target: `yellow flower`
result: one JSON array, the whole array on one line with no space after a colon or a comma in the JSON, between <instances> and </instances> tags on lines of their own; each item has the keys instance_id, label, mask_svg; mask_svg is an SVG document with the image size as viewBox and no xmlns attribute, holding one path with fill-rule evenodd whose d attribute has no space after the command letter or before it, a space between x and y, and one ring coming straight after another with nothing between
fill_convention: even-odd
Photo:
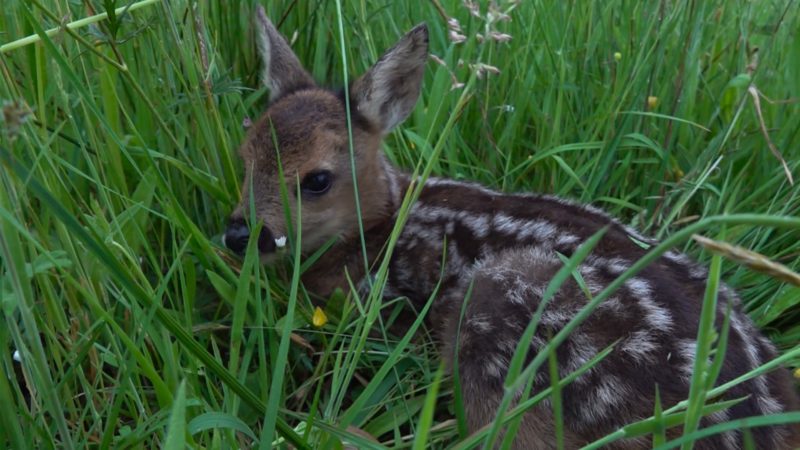
<instances>
[{"instance_id":1,"label":"yellow flower","mask_svg":"<svg viewBox=\"0 0 800 450\"><path fill-rule=\"evenodd\" d=\"M318 328L323 326L327 323L328 319L325 313L320 307L316 307L313 314L312 318L312 322L314 326Z\"/></svg>"},{"instance_id":2,"label":"yellow flower","mask_svg":"<svg viewBox=\"0 0 800 450\"><path fill-rule=\"evenodd\" d=\"M615 52L613 56L615 61L619 62L622 58L622 54L619 52Z\"/></svg>"},{"instance_id":3,"label":"yellow flower","mask_svg":"<svg viewBox=\"0 0 800 450\"><path fill-rule=\"evenodd\" d=\"M658 104L659 100L658 97L654 96L648 96L647 100L647 104L650 109L654 109Z\"/></svg>"}]
</instances>

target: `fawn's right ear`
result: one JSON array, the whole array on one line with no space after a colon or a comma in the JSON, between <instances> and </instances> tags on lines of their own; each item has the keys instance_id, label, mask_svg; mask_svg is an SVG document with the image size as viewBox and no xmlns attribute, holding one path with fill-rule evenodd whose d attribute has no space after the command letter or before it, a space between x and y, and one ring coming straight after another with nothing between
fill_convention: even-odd
<instances>
[{"instance_id":1,"label":"fawn's right ear","mask_svg":"<svg viewBox=\"0 0 800 450\"><path fill-rule=\"evenodd\" d=\"M258 4L256 18L257 44L263 67L261 74L262 82L269 88L271 101L285 93L302 88L315 86L313 79L304 69L286 41L267 17L263 7Z\"/></svg>"}]
</instances>

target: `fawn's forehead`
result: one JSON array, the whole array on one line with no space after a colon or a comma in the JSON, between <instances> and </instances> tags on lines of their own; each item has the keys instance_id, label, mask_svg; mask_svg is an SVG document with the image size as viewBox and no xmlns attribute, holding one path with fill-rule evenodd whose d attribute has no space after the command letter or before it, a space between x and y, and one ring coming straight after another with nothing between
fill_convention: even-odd
<instances>
[{"instance_id":1,"label":"fawn's forehead","mask_svg":"<svg viewBox=\"0 0 800 450\"><path fill-rule=\"evenodd\" d=\"M301 90L287 94L273 101L264 114L248 133L248 137L241 149L241 153L246 163L257 162L269 170L277 165L277 155L280 155L281 163L285 168L307 161L322 158L328 152L347 147L348 136L345 103L343 97L334 92L317 88ZM367 131L368 126L360 120L353 120L353 127Z\"/></svg>"},{"instance_id":2,"label":"fawn's forehead","mask_svg":"<svg viewBox=\"0 0 800 450\"><path fill-rule=\"evenodd\" d=\"M272 102L266 112L264 117L270 119L279 137L297 131L306 132L311 129L321 128L335 130L346 126L346 113L344 101L334 93L323 89L303 89L280 97Z\"/></svg>"}]
</instances>

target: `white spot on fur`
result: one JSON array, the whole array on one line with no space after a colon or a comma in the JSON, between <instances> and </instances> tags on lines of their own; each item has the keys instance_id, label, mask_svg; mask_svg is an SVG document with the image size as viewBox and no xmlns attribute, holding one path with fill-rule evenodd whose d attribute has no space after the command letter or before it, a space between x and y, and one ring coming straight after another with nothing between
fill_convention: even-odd
<instances>
[{"instance_id":1,"label":"white spot on fur","mask_svg":"<svg viewBox=\"0 0 800 450\"><path fill-rule=\"evenodd\" d=\"M758 335L758 340L761 345L766 348L768 352L772 353L776 353L776 349L773 343L767 338L762 335ZM769 358L769 355L762 355L766 358Z\"/></svg>"},{"instance_id":2,"label":"white spot on fur","mask_svg":"<svg viewBox=\"0 0 800 450\"><path fill-rule=\"evenodd\" d=\"M554 238L558 231L555 225L543 220L536 220L527 224L522 234L523 237L531 237L540 242L550 241Z\"/></svg>"},{"instance_id":3,"label":"white spot on fur","mask_svg":"<svg viewBox=\"0 0 800 450\"><path fill-rule=\"evenodd\" d=\"M453 235L455 228L455 222L451 220L452 221L447 221L445 224L445 233L449 236Z\"/></svg>"},{"instance_id":4,"label":"white spot on fur","mask_svg":"<svg viewBox=\"0 0 800 450\"><path fill-rule=\"evenodd\" d=\"M525 305L528 300L528 295L527 295L530 291L530 287L523 282L519 276L510 289L506 293L506 299L510 302L514 304L521 305Z\"/></svg>"},{"instance_id":5,"label":"white spot on fur","mask_svg":"<svg viewBox=\"0 0 800 450\"><path fill-rule=\"evenodd\" d=\"M663 257L672 262L681 265L689 265L693 263L691 259L687 255L671 250L669 250L663 254Z\"/></svg>"},{"instance_id":6,"label":"white spot on fur","mask_svg":"<svg viewBox=\"0 0 800 450\"><path fill-rule=\"evenodd\" d=\"M648 324L654 329L665 331L671 329L673 322L672 317L666 309L660 306L651 298L652 288L650 284L645 280L641 278L631 278L625 282L625 285L634 297L638 300L639 304L644 310Z\"/></svg>"},{"instance_id":7,"label":"white spot on fur","mask_svg":"<svg viewBox=\"0 0 800 450\"><path fill-rule=\"evenodd\" d=\"M583 279L585 285L591 295L594 296L598 294L604 287L604 286L597 281L596 275L598 271L596 267L589 265L581 265L578 270Z\"/></svg>"},{"instance_id":8,"label":"white spot on fur","mask_svg":"<svg viewBox=\"0 0 800 450\"><path fill-rule=\"evenodd\" d=\"M447 256L447 273L453 276L458 276L464 272L465 272L467 264L458 249L457 243L454 241L450 241L448 245Z\"/></svg>"},{"instance_id":9,"label":"white spot on fur","mask_svg":"<svg viewBox=\"0 0 800 450\"><path fill-rule=\"evenodd\" d=\"M503 322L506 327L510 330L523 331L524 327L518 318L514 317L516 318L507 318L503 319Z\"/></svg>"},{"instance_id":10,"label":"white spot on fur","mask_svg":"<svg viewBox=\"0 0 800 450\"><path fill-rule=\"evenodd\" d=\"M722 423L728 420L730 416L728 410L719 410L721 411L716 411L708 415L707 418L710 422L714 424L718 423Z\"/></svg>"},{"instance_id":11,"label":"white spot on fur","mask_svg":"<svg viewBox=\"0 0 800 450\"><path fill-rule=\"evenodd\" d=\"M551 307L546 307L541 316L541 324L548 327L561 327L567 324L572 318L574 316L563 308Z\"/></svg>"},{"instance_id":12,"label":"white spot on fur","mask_svg":"<svg viewBox=\"0 0 800 450\"><path fill-rule=\"evenodd\" d=\"M611 311L612 313L621 314L627 310L618 297L612 297L605 300L597 309L603 311L601 310Z\"/></svg>"},{"instance_id":13,"label":"white spot on fur","mask_svg":"<svg viewBox=\"0 0 800 450\"><path fill-rule=\"evenodd\" d=\"M412 248L418 242L414 242L419 240L423 241L426 245L440 248L442 239L444 236L443 230L438 226L427 223L423 223L420 221L410 221L406 224L406 232L402 234L404 239L410 239Z\"/></svg>"},{"instance_id":14,"label":"white spot on fur","mask_svg":"<svg viewBox=\"0 0 800 450\"><path fill-rule=\"evenodd\" d=\"M564 370L559 374L562 378L579 369L598 354L598 350L587 335L582 333L573 333L569 338L570 345L569 348L570 350L566 364L563 367ZM594 371L594 366L588 373Z\"/></svg>"},{"instance_id":15,"label":"white spot on fur","mask_svg":"<svg viewBox=\"0 0 800 450\"><path fill-rule=\"evenodd\" d=\"M495 353L487 356L484 360L484 364L483 369L484 373L489 377L494 378L502 378L507 370L507 363L504 357L500 355Z\"/></svg>"},{"instance_id":16,"label":"white spot on fur","mask_svg":"<svg viewBox=\"0 0 800 450\"><path fill-rule=\"evenodd\" d=\"M457 214L457 220L472 232L477 238L482 239L487 238L489 231L489 219L486 215L478 214L472 214L462 211Z\"/></svg>"},{"instance_id":17,"label":"white spot on fur","mask_svg":"<svg viewBox=\"0 0 800 450\"><path fill-rule=\"evenodd\" d=\"M484 334L490 332L493 328L490 323L488 315L477 314L467 320L466 325L472 329L475 333Z\"/></svg>"},{"instance_id":18,"label":"white spot on fur","mask_svg":"<svg viewBox=\"0 0 800 450\"><path fill-rule=\"evenodd\" d=\"M543 287L534 283L530 283L525 280L523 272L513 271L508 271L513 273L513 279L510 280L509 286L505 294L507 300L512 303L520 305L525 305L536 299L536 300L541 299L544 292ZM507 277L510 278L511 274L506 273ZM502 280L494 280L498 282Z\"/></svg>"},{"instance_id":19,"label":"white spot on fur","mask_svg":"<svg viewBox=\"0 0 800 450\"><path fill-rule=\"evenodd\" d=\"M547 343L544 339L537 335L535 335L531 338L530 345L530 349L529 351L539 352Z\"/></svg>"},{"instance_id":20,"label":"white spot on fur","mask_svg":"<svg viewBox=\"0 0 800 450\"><path fill-rule=\"evenodd\" d=\"M526 222L522 220L514 218L500 212L499 214L495 215L492 221L492 224L495 229L500 232L513 235L518 233L526 226Z\"/></svg>"},{"instance_id":21,"label":"white spot on fur","mask_svg":"<svg viewBox=\"0 0 800 450\"><path fill-rule=\"evenodd\" d=\"M433 177L429 177L424 185L429 186L436 186L455 187L473 190L484 194L494 196L501 195L497 192L489 189L479 184L471 182L466 182L443 178Z\"/></svg>"},{"instance_id":22,"label":"white spot on fur","mask_svg":"<svg viewBox=\"0 0 800 450\"><path fill-rule=\"evenodd\" d=\"M412 208L410 216L410 221L421 221L427 224L439 224L444 223L447 228L448 233L452 233L457 222L469 229L477 238L482 239L487 238L490 226L489 219L486 215L478 213L471 213L464 211L457 211L449 208L427 205L423 203L417 203Z\"/></svg>"},{"instance_id":23,"label":"white spot on fur","mask_svg":"<svg viewBox=\"0 0 800 450\"><path fill-rule=\"evenodd\" d=\"M720 438L724 441L725 445L724 448L729 449L736 449L740 448L738 437L738 433L733 431L729 431L719 434ZM712 413L705 417L712 424L719 424L727 421L731 418L728 410L720 410Z\"/></svg>"},{"instance_id":24,"label":"white spot on fur","mask_svg":"<svg viewBox=\"0 0 800 450\"><path fill-rule=\"evenodd\" d=\"M687 382L691 379L693 373L696 356L696 346L697 344L695 340L687 339L681 339L677 344L679 353L684 360L684 364L679 369L682 376Z\"/></svg>"},{"instance_id":25,"label":"white spot on fur","mask_svg":"<svg viewBox=\"0 0 800 450\"><path fill-rule=\"evenodd\" d=\"M580 239L578 236L567 233L563 233L556 239L556 246L570 246L577 243Z\"/></svg>"},{"instance_id":26,"label":"white spot on fur","mask_svg":"<svg viewBox=\"0 0 800 450\"><path fill-rule=\"evenodd\" d=\"M577 206L579 206L586 211L600 216L608 216L608 214L604 211L598 208L588 204L581 204Z\"/></svg>"},{"instance_id":27,"label":"white spot on fur","mask_svg":"<svg viewBox=\"0 0 800 450\"><path fill-rule=\"evenodd\" d=\"M757 402L759 406L759 410L764 414L773 414L778 413L783 411L783 407L778 400L768 395L767 395L757 397Z\"/></svg>"},{"instance_id":28,"label":"white spot on fur","mask_svg":"<svg viewBox=\"0 0 800 450\"><path fill-rule=\"evenodd\" d=\"M699 265L695 265L689 268L689 274L690 278L697 279L706 279L708 272L706 268Z\"/></svg>"},{"instance_id":29,"label":"white spot on fur","mask_svg":"<svg viewBox=\"0 0 800 450\"><path fill-rule=\"evenodd\" d=\"M594 276L597 272L597 270L594 266L588 265L580 265L579 270L580 274L585 277L590 277Z\"/></svg>"},{"instance_id":30,"label":"white spot on fur","mask_svg":"<svg viewBox=\"0 0 800 450\"><path fill-rule=\"evenodd\" d=\"M617 414L614 410L621 402L630 397L631 394L629 386L623 382L617 376L606 374L599 381L597 385L593 386L592 391L584 398L583 407L577 409L581 412L583 421L589 424L593 424L607 418L613 414Z\"/></svg>"},{"instance_id":31,"label":"white spot on fur","mask_svg":"<svg viewBox=\"0 0 800 450\"><path fill-rule=\"evenodd\" d=\"M758 350L752 337L752 331L747 318L743 320L737 311L731 311L730 316L730 328L734 331L743 342L742 346L749 363L747 370L751 370L760 365L761 359ZM763 394L767 394L766 383L764 377L757 377L754 380L759 387L759 393Z\"/></svg>"},{"instance_id":32,"label":"white spot on fur","mask_svg":"<svg viewBox=\"0 0 800 450\"><path fill-rule=\"evenodd\" d=\"M615 275L619 275L623 273L628 270L630 266L629 262L621 258L613 258L602 262L604 263L604 265L611 274Z\"/></svg>"},{"instance_id":33,"label":"white spot on fur","mask_svg":"<svg viewBox=\"0 0 800 450\"><path fill-rule=\"evenodd\" d=\"M653 360L653 353L658 350L659 346L655 338L652 333L644 330L636 330L622 343L621 350L631 355L637 362L649 362Z\"/></svg>"},{"instance_id":34,"label":"white spot on fur","mask_svg":"<svg viewBox=\"0 0 800 450\"><path fill-rule=\"evenodd\" d=\"M629 278L625 283L625 285L631 292L636 298L649 297L652 291L649 283L645 280L641 278Z\"/></svg>"}]
</instances>

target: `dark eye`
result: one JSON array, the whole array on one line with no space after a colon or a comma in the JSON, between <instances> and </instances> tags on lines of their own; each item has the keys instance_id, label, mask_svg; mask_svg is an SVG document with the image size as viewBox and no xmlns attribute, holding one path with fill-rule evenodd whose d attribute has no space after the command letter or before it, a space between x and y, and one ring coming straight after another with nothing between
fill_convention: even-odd
<instances>
[{"instance_id":1,"label":"dark eye","mask_svg":"<svg viewBox=\"0 0 800 450\"><path fill-rule=\"evenodd\" d=\"M311 172L305 176L300 185L302 192L306 194L319 195L324 194L331 186L333 177L330 171L324 170L318 171Z\"/></svg>"}]
</instances>

